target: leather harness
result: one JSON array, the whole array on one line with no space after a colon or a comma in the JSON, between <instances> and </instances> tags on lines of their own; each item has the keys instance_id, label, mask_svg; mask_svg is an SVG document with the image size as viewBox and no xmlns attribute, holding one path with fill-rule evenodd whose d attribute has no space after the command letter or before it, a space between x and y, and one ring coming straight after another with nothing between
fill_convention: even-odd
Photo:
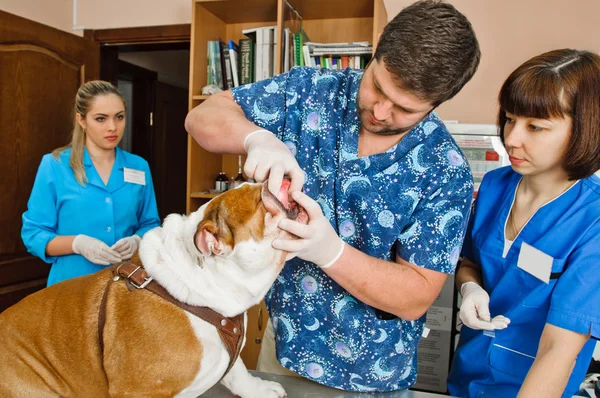
<instances>
[{"instance_id":1,"label":"leather harness","mask_svg":"<svg viewBox=\"0 0 600 398\"><path fill-rule=\"evenodd\" d=\"M130 292L136 289L146 289L184 310L200 318L216 327L220 337L230 356L230 361L227 369L221 378L225 377L232 367L240 354L245 333L244 326L244 313L240 314L234 317L225 317L208 307L195 306L189 305L178 300L174 297L162 286L157 283L146 271L142 266L131 262L122 262L112 266L113 278L107 285L100 305L99 314L98 332L101 355L104 353L103 336L103 331L106 318L106 301L111 284L124 280Z\"/></svg>"}]
</instances>

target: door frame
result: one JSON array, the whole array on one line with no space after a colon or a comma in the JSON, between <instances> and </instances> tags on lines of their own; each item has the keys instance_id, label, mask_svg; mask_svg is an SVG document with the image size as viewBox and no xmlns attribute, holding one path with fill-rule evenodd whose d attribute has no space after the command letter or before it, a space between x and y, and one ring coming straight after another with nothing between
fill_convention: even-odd
<instances>
[{"instance_id":1,"label":"door frame","mask_svg":"<svg viewBox=\"0 0 600 398\"><path fill-rule=\"evenodd\" d=\"M88 29L84 30L84 37L94 41L103 46L131 44L145 44L176 43L189 42L191 37L191 24L179 24L177 25L168 25L140 27L105 29Z\"/></svg>"},{"instance_id":2,"label":"door frame","mask_svg":"<svg viewBox=\"0 0 600 398\"><path fill-rule=\"evenodd\" d=\"M191 24L180 24L176 25L169 25L123 28L101 29L88 29L84 30L84 37L96 42L100 47L100 79L109 81L115 85L118 83L118 68L119 64L118 55L119 49L129 51L149 51L190 49L191 39Z\"/></svg>"},{"instance_id":3,"label":"door frame","mask_svg":"<svg viewBox=\"0 0 600 398\"><path fill-rule=\"evenodd\" d=\"M97 43L100 48L100 79L111 82L118 87L119 78L125 77L133 82L134 97L132 106L132 152L143 157L149 163L151 170L157 170L160 160L157 155L157 136L153 120L155 114L157 78L157 74L119 59L119 52L132 52L174 50L191 50L191 24L180 24L170 25L107 29L89 29L84 31L84 36Z\"/></svg>"}]
</instances>

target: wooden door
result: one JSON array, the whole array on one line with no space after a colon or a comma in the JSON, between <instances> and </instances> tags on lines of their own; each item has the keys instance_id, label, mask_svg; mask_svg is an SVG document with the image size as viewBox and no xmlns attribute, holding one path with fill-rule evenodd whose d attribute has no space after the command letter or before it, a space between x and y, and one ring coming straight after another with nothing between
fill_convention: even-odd
<instances>
[{"instance_id":1,"label":"wooden door","mask_svg":"<svg viewBox=\"0 0 600 398\"><path fill-rule=\"evenodd\" d=\"M83 82L97 78L99 74L99 46L92 41L4 12L0 10L0 225L0 312L29 294L44 287L50 266L27 253L20 235L22 214L25 210L37 169L43 155L69 142L73 121L72 110L77 89Z\"/></svg>"},{"instance_id":2,"label":"wooden door","mask_svg":"<svg viewBox=\"0 0 600 398\"><path fill-rule=\"evenodd\" d=\"M187 114L188 90L184 89L159 81L156 86L155 108L153 120L154 128L154 151L152 172L159 212L161 219L172 213L186 214L186 183L187 161L187 133L183 125Z\"/></svg>"},{"instance_id":3,"label":"wooden door","mask_svg":"<svg viewBox=\"0 0 600 398\"><path fill-rule=\"evenodd\" d=\"M153 117L156 86L158 76L157 72L126 62L118 60L116 70L118 79L129 80L132 84L132 102L130 105L132 115L131 119L127 121L131 128L131 152L144 158L149 164L152 174L154 174L153 159L154 154L153 150L154 146Z\"/></svg>"}]
</instances>

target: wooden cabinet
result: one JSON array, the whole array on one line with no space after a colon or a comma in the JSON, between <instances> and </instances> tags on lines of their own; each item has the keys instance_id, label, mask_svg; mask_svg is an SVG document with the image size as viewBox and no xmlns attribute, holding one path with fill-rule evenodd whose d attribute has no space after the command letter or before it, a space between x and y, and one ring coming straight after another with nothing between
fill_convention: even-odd
<instances>
[{"instance_id":1,"label":"wooden cabinet","mask_svg":"<svg viewBox=\"0 0 600 398\"><path fill-rule=\"evenodd\" d=\"M281 73L282 33L284 28L289 28L295 33L303 27L312 42L334 42L369 41L375 44L387 21L387 15L382 0L194 0L193 5L191 35L189 109L196 107L208 97L200 94L207 81L207 41L220 39L237 41L244 37L242 30L265 26L278 26L275 52L275 73ZM220 171L225 171L228 176L235 176L237 172L237 156L213 154L204 150L189 135L188 140L187 178L187 197L186 208L188 213L193 212L214 195L204 193L214 187L214 180ZM248 369L255 369L261 341L268 315L263 303L262 304L251 309L248 313L249 318L246 347L242 353L242 357Z\"/></svg>"}]
</instances>

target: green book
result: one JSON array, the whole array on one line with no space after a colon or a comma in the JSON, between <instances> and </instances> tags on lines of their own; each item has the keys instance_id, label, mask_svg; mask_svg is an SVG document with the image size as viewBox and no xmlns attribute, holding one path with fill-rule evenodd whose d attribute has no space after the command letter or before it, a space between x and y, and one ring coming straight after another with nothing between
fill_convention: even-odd
<instances>
[{"instance_id":1,"label":"green book","mask_svg":"<svg viewBox=\"0 0 600 398\"><path fill-rule=\"evenodd\" d=\"M300 33L296 33L295 35L294 33L295 56L295 66L303 66L305 65L303 57L303 52L302 48L303 44L303 39L301 34Z\"/></svg>"},{"instance_id":2,"label":"green book","mask_svg":"<svg viewBox=\"0 0 600 398\"><path fill-rule=\"evenodd\" d=\"M296 61L295 64L297 66L304 66L308 64L304 58L304 53L303 49L304 43L311 41L308 37L302 26L299 33L294 34L294 40Z\"/></svg>"},{"instance_id":3,"label":"green book","mask_svg":"<svg viewBox=\"0 0 600 398\"><path fill-rule=\"evenodd\" d=\"M249 38L245 38L239 40L240 62L240 85L248 84L254 82L254 45L253 41Z\"/></svg>"}]
</instances>

